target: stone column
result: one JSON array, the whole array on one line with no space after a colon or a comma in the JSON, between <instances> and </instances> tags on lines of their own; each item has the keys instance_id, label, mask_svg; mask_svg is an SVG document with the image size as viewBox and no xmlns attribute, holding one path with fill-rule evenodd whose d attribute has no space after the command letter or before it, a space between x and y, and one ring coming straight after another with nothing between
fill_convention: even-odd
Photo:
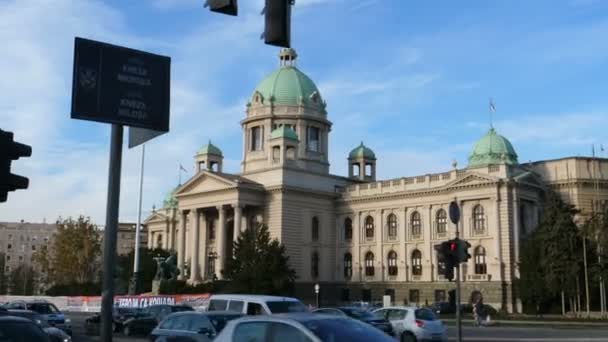
<instances>
[{"instance_id":1,"label":"stone column","mask_svg":"<svg viewBox=\"0 0 608 342\"><path fill-rule=\"evenodd\" d=\"M360 282L362 280L362 276L360 270L361 265L360 254L360 250L361 222L360 224L361 218L361 212L355 212L353 217L353 221L354 225L353 230L352 257L353 272L352 279L357 279L357 277Z\"/></svg>"},{"instance_id":2,"label":"stone column","mask_svg":"<svg viewBox=\"0 0 608 342\"><path fill-rule=\"evenodd\" d=\"M497 271L497 280L501 282L503 278L502 273L502 262L503 264L501 249L502 248L501 243L501 237L500 214L500 200L497 196L495 199L495 214L496 236L496 255L498 268Z\"/></svg>"},{"instance_id":3,"label":"stone column","mask_svg":"<svg viewBox=\"0 0 608 342\"><path fill-rule=\"evenodd\" d=\"M224 264L226 256L226 242L225 219L225 212L222 205L216 207L219 213L218 222L218 226L216 230L217 250L218 257L216 260L216 275L218 279L222 279L222 271L224 268Z\"/></svg>"},{"instance_id":4,"label":"stone column","mask_svg":"<svg viewBox=\"0 0 608 342\"><path fill-rule=\"evenodd\" d=\"M200 239L199 241L200 227L200 215L197 209L191 211L192 242L192 249L190 265L190 283L196 283L200 280L199 253Z\"/></svg>"},{"instance_id":5,"label":"stone column","mask_svg":"<svg viewBox=\"0 0 608 342\"><path fill-rule=\"evenodd\" d=\"M242 209L241 204L236 203L238 204L233 204L232 206L234 209L234 218L233 237L233 241L236 242L241 231L242 215Z\"/></svg>"},{"instance_id":6,"label":"stone column","mask_svg":"<svg viewBox=\"0 0 608 342\"><path fill-rule=\"evenodd\" d=\"M512 265L516 266L513 268L515 277L519 278L519 270L517 265L519 261L519 235L520 231L519 202L518 193L514 185L512 193L513 199L512 203L513 213L513 258Z\"/></svg>"},{"instance_id":7,"label":"stone column","mask_svg":"<svg viewBox=\"0 0 608 342\"><path fill-rule=\"evenodd\" d=\"M207 252L208 254L207 247L207 229L208 231L207 223L207 219L205 214L202 210L200 214L200 219L203 223L199 234L200 236L199 247L202 242L201 256L199 254L200 269L202 273L202 279L206 279L207 273Z\"/></svg>"},{"instance_id":8,"label":"stone column","mask_svg":"<svg viewBox=\"0 0 608 342\"><path fill-rule=\"evenodd\" d=\"M181 225L179 233L179 237L178 254L178 261L177 265L180 272L179 278L184 280L184 276L185 268L184 266L185 262L185 253L186 233L185 235L187 224L187 216L186 211L183 211L181 215Z\"/></svg>"}]
</instances>

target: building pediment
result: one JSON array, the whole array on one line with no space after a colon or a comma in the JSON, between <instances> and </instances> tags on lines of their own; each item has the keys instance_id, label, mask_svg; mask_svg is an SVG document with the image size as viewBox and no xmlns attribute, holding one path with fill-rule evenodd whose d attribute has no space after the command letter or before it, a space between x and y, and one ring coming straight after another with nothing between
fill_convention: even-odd
<instances>
[{"instance_id":1,"label":"building pediment","mask_svg":"<svg viewBox=\"0 0 608 342\"><path fill-rule=\"evenodd\" d=\"M151 215L147 217L143 223L146 224L150 223L151 222L165 221L167 217L167 216L158 211L156 211L151 214Z\"/></svg>"},{"instance_id":2,"label":"building pediment","mask_svg":"<svg viewBox=\"0 0 608 342\"><path fill-rule=\"evenodd\" d=\"M469 172L450 183L444 187L449 188L472 187L482 185L486 185L490 183L495 183L501 180L500 178L474 172Z\"/></svg>"},{"instance_id":3,"label":"building pediment","mask_svg":"<svg viewBox=\"0 0 608 342\"><path fill-rule=\"evenodd\" d=\"M210 192L236 188L238 185L238 180L228 178L221 175L206 171L201 171L193 177L187 182L177 189L175 196L178 197L190 194Z\"/></svg>"},{"instance_id":4,"label":"building pediment","mask_svg":"<svg viewBox=\"0 0 608 342\"><path fill-rule=\"evenodd\" d=\"M518 183L519 183L540 187L544 187L544 183L540 177L535 173L531 171L523 171L523 172L514 176L513 179Z\"/></svg>"}]
</instances>

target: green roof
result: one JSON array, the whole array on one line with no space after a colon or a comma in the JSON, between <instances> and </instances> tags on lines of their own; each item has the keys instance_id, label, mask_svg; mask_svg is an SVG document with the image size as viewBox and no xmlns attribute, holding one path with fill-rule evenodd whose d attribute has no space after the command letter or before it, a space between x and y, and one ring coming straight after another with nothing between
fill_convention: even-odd
<instances>
[{"instance_id":1,"label":"green roof","mask_svg":"<svg viewBox=\"0 0 608 342\"><path fill-rule=\"evenodd\" d=\"M318 89L312 80L295 66L293 62L297 56L292 49L284 50L280 53L283 61L282 65L259 83L255 89L254 97L257 91L262 95L264 104L270 104L271 102L275 105L297 105L318 106L323 107L324 105ZM289 53L290 60L284 62L283 58Z\"/></svg>"},{"instance_id":2,"label":"green roof","mask_svg":"<svg viewBox=\"0 0 608 342\"><path fill-rule=\"evenodd\" d=\"M511 143L504 137L496 133L493 127L481 138L477 141L469 157L469 167L475 167L479 166L504 163L510 165L518 164L517 155Z\"/></svg>"},{"instance_id":3,"label":"green roof","mask_svg":"<svg viewBox=\"0 0 608 342\"><path fill-rule=\"evenodd\" d=\"M203 154L207 154L216 155L221 157L222 155L222 151L216 146L211 143L211 141L209 141L208 144L204 145L197 153L199 155Z\"/></svg>"},{"instance_id":4,"label":"green roof","mask_svg":"<svg viewBox=\"0 0 608 342\"><path fill-rule=\"evenodd\" d=\"M178 206L178 202L175 196L175 193L179 186L177 186L165 196L165 198L163 201L163 208L177 208Z\"/></svg>"},{"instance_id":5,"label":"green roof","mask_svg":"<svg viewBox=\"0 0 608 342\"><path fill-rule=\"evenodd\" d=\"M297 141L298 137L295 131L294 131L290 128L286 126L281 126L271 132L271 139L278 138L283 138L295 140Z\"/></svg>"},{"instance_id":6,"label":"green roof","mask_svg":"<svg viewBox=\"0 0 608 342\"><path fill-rule=\"evenodd\" d=\"M370 159L376 160L375 154L371 149L367 147L361 141L361 144L350 152L349 157L349 159L357 159L361 158Z\"/></svg>"}]
</instances>

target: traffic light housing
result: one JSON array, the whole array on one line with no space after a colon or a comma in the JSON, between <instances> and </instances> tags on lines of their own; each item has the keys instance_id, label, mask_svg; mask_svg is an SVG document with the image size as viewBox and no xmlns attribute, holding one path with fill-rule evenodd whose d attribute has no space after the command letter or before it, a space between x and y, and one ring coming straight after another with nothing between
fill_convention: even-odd
<instances>
[{"instance_id":1,"label":"traffic light housing","mask_svg":"<svg viewBox=\"0 0 608 342\"><path fill-rule=\"evenodd\" d=\"M468 241L459 239L457 239L456 242L456 258L458 263L465 263L472 257L469 253L469 249L471 245Z\"/></svg>"},{"instance_id":2,"label":"traffic light housing","mask_svg":"<svg viewBox=\"0 0 608 342\"><path fill-rule=\"evenodd\" d=\"M238 9L237 0L207 0L206 4L212 12L216 12L229 15L238 16Z\"/></svg>"},{"instance_id":3,"label":"traffic light housing","mask_svg":"<svg viewBox=\"0 0 608 342\"><path fill-rule=\"evenodd\" d=\"M295 1L292 0L265 0L265 9L264 13L265 17L265 24L264 39L266 44L289 48L290 44L291 18L291 7Z\"/></svg>"},{"instance_id":4,"label":"traffic light housing","mask_svg":"<svg viewBox=\"0 0 608 342\"><path fill-rule=\"evenodd\" d=\"M455 240L450 240L441 243L439 247L438 254L438 262L444 263L444 277L450 281L454 279L454 267L456 267L458 263L456 261L456 248L457 248Z\"/></svg>"},{"instance_id":5,"label":"traffic light housing","mask_svg":"<svg viewBox=\"0 0 608 342\"><path fill-rule=\"evenodd\" d=\"M6 202L8 193L19 189L26 189L29 185L29 179L22 176L11 174L11 162L22 157L30 157L32 150L30 146L13 141L13 133L1 130L0 131L0 202Z\"/></svg>"}]
</instances>

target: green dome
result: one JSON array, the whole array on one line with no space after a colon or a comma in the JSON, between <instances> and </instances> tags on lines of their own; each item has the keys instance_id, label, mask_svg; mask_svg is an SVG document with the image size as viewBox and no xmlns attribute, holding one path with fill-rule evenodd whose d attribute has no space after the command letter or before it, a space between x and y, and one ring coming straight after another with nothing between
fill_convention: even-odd
<instances>
[{"instance_id":1,"label":"green dome","mask_svg":"<svg viewBox=\"0 0 608 342\"><path fill-rule=\"evenodd\" d=\"M257 92L263 96L261 100L263 104L270 104L271 102L276 105L291 105L324 106L323 102L317 87L311 79L297 68L295 67L294 62L297 55L293 49L283 49L280 54L281 66L276 70L260 82L255 89L252 102L256 102L255 96Z\"/></svg>"},{"instance_id":2,"label":"green dome","mask_svg":"<svg viewBox=\"0 0 608 342\"><path fill-rule=\"evenodd\" d=\"M298 140L298 137L295 131L294 131L290 128L286 126L281 126L271 132L271 139L278 138L282 138L282 137L287 139Z\"/></svg>"},{"instance_id":3,"label":"green dome","mask_svg":"<svg viewBox=\"0 0 608 342\"><path fill-rule=\"evenodd\" d=\"M179 186L175 188L165 196L165 198L163 201L163 208L177 208L178 206L178 202L176 198L175 197L175 193Z\"/></svg>"},{"instance_id":4,"label":"green dome","mask_svg":"<svg viewBox=\"0 0 608 342\"><path fill-rule=\"evenodd\" d=\"M208 144L204 145L197 153L199 155L203 154L207 154L216 155L221 157L222 155L222 151L216 146L211 143L211 141L209 141Z\"/></svg>"},{"instance_id":5,"label":"green dome","mask_svg":"<svg viewBox=\"0 0 608 342\"><path fill-rule=\"evenodd\" d=\"M510 165L518 164L517 155L511 143L504 137L496 133L493 127L481 138L477 142L474 147L472 152L469 157L469 167L474 167L493 164L499 164L504 163Z\"/></svg>"},{"instance_id":6,"label":"green dome","mask_svg":"<svg viewBox=\"0 0 608 342\"><path fill-rule=\"evenodd\" d=\"M361 144L350 152L349 157L349 159L357 159L362 158L375 160L376 159L375 154L371 149L367 147L361 141Z\"/></svg>"}]
</instances>

